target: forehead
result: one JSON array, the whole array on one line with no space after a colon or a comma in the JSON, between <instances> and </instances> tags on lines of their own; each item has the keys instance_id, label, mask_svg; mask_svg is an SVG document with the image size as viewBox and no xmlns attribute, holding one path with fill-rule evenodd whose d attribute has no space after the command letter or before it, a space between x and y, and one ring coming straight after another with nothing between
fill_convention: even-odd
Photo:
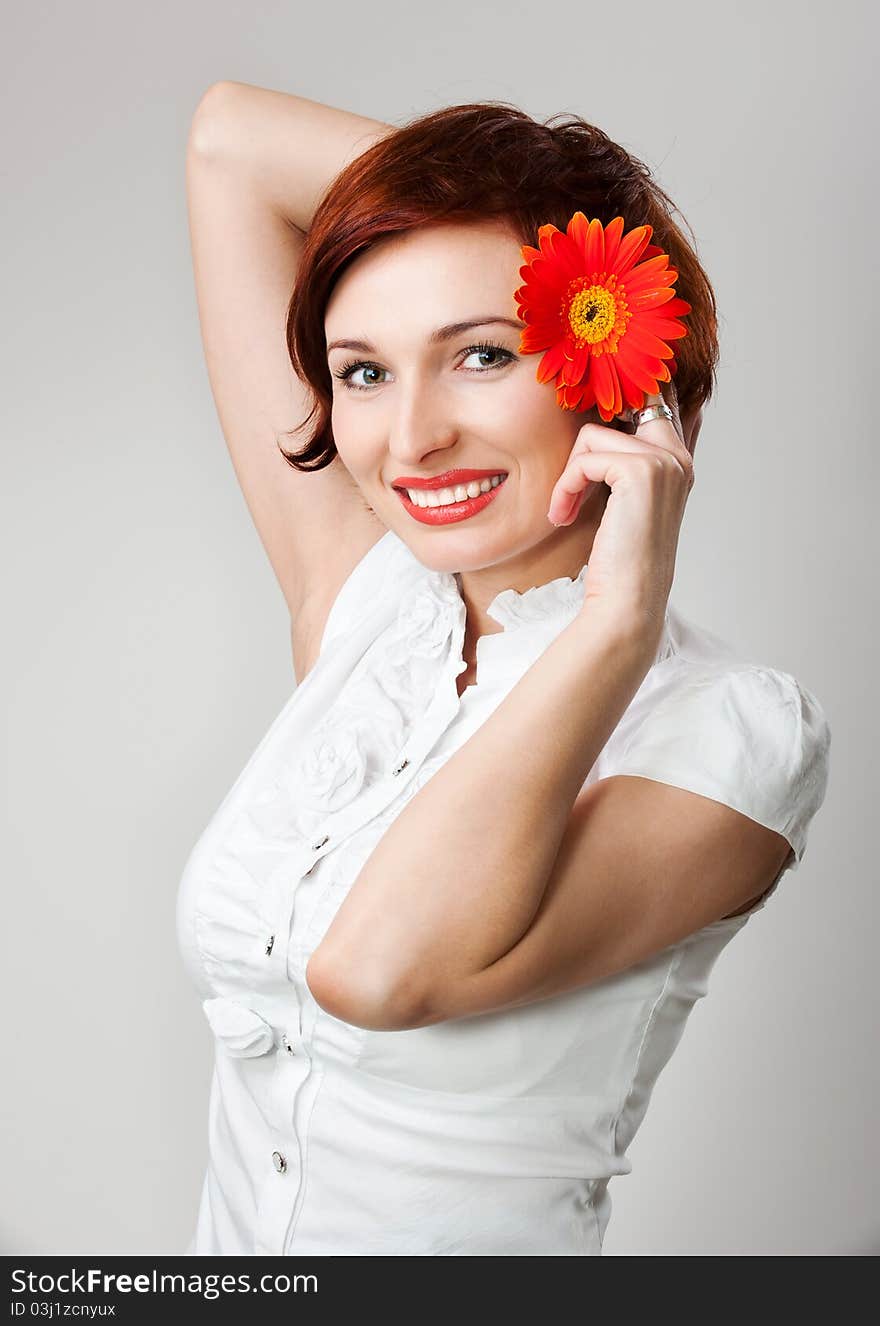
<instances>
[{"instance_id":1,"label":"forehead","mask_svg":"<svg viewBox=\"0 0 880 1326\"><path fill-rule=\"evenodd\" d=\"M484 310L517 317L517 306L512 294L520 284L521 242L504 219L463 223L433 223L399 235L385 237L355 259L334 287L325 314L325 326L328 338L367 331L367 318L371 328L423 321L430 327Z\"/></svg>"}]
</instances>

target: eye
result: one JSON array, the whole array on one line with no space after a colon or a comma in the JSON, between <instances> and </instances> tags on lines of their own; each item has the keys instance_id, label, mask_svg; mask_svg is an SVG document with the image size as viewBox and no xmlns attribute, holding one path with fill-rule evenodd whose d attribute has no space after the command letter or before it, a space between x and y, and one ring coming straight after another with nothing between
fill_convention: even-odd
<instances>
[{"instance_id":1,"label":"eye","mask_svg":"<svg viewBox=\"0 0 880 1326\"><path fill-rule=\"evenodd\" d=\"M368 390L377 385L382 385L372 380L365 382L355 382L352 375L363 370L367 374L381 373L385 371L378 365L358 360L345 362L334 372L334 376L343 381L346 387L353 390Z\"/></svg>"},{"instance_id":2,"label":"eye","mask_svg":"<svg viewBox=\"0 0 880 1326\"><path fill-rule=\"evenodd\" d=\"M468 348L465 353L465 360L473 355L486 356L495 356L496 362L487 364L485 362L479 367L475 369L468 369L467 371L483 372L503 367L517 357L504 346L494 342L488 341Z\"/></svg>"},{"instance_id":3,"label":"eye","mask_svg":"<svg viewBox=\"0 0 880 1326\"><path fill-rule=\"evenodd\" d=\"M461 366L468 373L485 373L500 370L518 357L501 343L486 341L466 348ZM380 365L361 360L349 360L334 371L333 376L342 381L347 390L369 391L383 383L375 375L387 372ZM477 356L494 358L496 362L484 363L478 366L465 367L466 361L473 356ZM362 373L366 375L364 380L354 381L354 374Z\"/></svg>"}]
</instances>

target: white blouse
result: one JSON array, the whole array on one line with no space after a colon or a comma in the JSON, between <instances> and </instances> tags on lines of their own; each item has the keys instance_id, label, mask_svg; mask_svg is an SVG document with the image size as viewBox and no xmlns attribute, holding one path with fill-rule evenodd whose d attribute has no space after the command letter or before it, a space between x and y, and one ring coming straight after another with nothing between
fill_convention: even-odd
<instances>
[{"instance_id":1,"label":"white blouse","mask_svg":"<svg viewBox=\"0 0 880 1326\"><path fill-rule=\"evenodd\" d=\"M610 1212L609 1179L632 1170L626 1151L644 1116L655 1081L668 1061L721 950L771 894L741 916L718 921L609 979L527 1005L400 1031L370 1031L337 1019L316 1003L304 979L305 966L363 865L398 811L479 726L583 605L587 568L528 590L499 592L487 612L504 630L478 639L478 684L457 695L467 617L458 574L429 571L390 530L361 558L331 607L317 663L291 695L185 862L178 893L176 930L185 966L199 993L216 1048L208 1111L208 1162L189 1255L600 1255ZM723 640L687 622L670 604L655 661L584 783L623 773L656 779L722 802L786 836L794 851L771 888L803 859L810 822L825 797L831 730L817 699L789 674L743 661Z\"/></svg>"}]
</instances>

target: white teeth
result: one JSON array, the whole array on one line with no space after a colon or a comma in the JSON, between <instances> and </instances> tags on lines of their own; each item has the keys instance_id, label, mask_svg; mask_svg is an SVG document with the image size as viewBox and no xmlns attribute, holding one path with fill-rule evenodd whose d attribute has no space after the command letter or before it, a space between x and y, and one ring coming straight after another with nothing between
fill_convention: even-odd
<instances>
[{"instance_id":1,"label":"white teeth","mask_svg":"<svg viewBox=\"0 0 880 1326\"><path fill-rule=\"evenodd\" d=\"M496 475L479 481L472 481L465 485L458 485L453 488L448 487L438 490L406 489L411 503L422 507L435 507L463 501L489 491L503 481L504 475Z\"/></svg>"}]
</instances>

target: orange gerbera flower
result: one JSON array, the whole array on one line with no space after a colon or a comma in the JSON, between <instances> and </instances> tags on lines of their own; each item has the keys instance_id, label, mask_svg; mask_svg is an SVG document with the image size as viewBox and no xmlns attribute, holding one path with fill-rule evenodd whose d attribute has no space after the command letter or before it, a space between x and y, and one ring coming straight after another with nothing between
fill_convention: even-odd
<instances>
[{"instance_id":1,"label":"orange gerbera flower","mask_svg":"<svg viewBox=\"0 0 880 1326\"><path fill-rule=\"evenodd\" d=\"M596 404L605 422L624 412L624 403L634 409L643 407L646 395L660 392L659 382L669 382L676 368L672 350L667 342L688 334L679 317L691 312L691 305L674 295L673 284L679 273L668 266L669 258L658 246L648 243L654 228L644 224L623 235L624 219L618 215L607 226L577 210L563 232L551 223L539 227L539 249L526 244L521 250L527 264L519 269L526 283L515 292L520 318L527 324L520 337L520 351L526 353L545 352L536 373L539 381L556 380L557 403L565 409L586 410Z\"/></svg>"}]
</instances>

